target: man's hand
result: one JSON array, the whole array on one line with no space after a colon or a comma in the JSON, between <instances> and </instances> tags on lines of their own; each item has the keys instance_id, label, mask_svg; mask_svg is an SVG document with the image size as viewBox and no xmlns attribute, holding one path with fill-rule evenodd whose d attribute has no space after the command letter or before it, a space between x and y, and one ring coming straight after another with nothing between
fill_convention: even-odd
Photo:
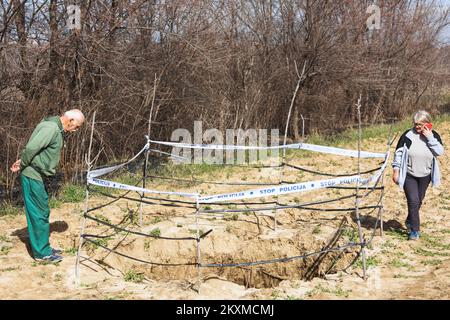
<instances>
[{"instance_id":1,"label":"man's hand","mask_svg":"<svg viewBox=\"0 0 450 320\"><path fill-rule=\"evenodd\" d=\"M21 160L20 159L18 160L12 165L10 169L13 173L16 173L21 170L20 169Z\"/></svg>"},{"instance_id":2,"label":"man's hand","mask_svg":"<svg viewBox=\"0 0 450 320\"><path fill-rule=\"evenodd\" d=\"M398 184L399 178L399 171L398 169L394 169L393 172L393 178L392 178L394 183L397 184Z\"/></svg>"}]
</instances>

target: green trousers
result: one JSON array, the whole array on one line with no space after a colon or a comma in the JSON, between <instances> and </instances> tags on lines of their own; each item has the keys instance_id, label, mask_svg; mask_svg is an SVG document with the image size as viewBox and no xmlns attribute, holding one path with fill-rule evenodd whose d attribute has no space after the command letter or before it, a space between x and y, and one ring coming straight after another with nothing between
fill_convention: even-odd
<instances>
[{"instance_id":1,"label":"green trousers","mask_svg":"<svg viewBox=\"0 0 450 320\"><path fill-rule=\"evenodd\" d=\"M27 221L30 244L34 258L42 258L52 254L52 250L49 243L50 229L49 219L50 211L48 203L48 195L43 182L21 175L22 190L23 194Z\"/></svg>"}]
</instances>

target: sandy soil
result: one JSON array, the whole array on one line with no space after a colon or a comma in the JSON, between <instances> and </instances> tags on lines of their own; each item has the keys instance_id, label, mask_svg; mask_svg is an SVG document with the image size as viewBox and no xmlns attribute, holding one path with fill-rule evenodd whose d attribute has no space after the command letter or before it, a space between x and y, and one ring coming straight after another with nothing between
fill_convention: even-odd
<instances>
[{"instance_id":1,"label":"sandy soil","mask_svg":"<svg viewBox=\"0 0 450 320\"><path fill-rule=\"evenodd\" d=\"M443 185L439 188L430 188L422 208L422 238L416 242L407 241L404 226L406 215L406 203L403 192L391 182L391 168L387 169L383 216L384 236L377 230L367 253L367 280L361 278L361 263L351 264L356 255L355 249L349 249L342 255L332 253L322 257L260 266L232 268L202 268L200 275L194 266L163 267L144 264L121 257L92 244L83 246L80 285L76 283L75 264L84 204L65 204L51 213L51 244L64 250L64 260L55 266L36 263L30 255L27 246L28 239L25 215L0 217L0 299L450 299L450 223L447 218L450 208L449 157L440 157ZM322 249L336 235L338 246L347 243L355 234L355 216L348 213L320 212L308 210L288 209L277 213L278 226L274 231L273 212L240 214L204 214L199 221L201 231L213 230L201 243L201 259L203 263L226 263L262 260L300 255ZM144 205L143 210L143 228L138 227L139 215L138 203L123 199L90 214L99 219L149 234L158 229L162 237L195 237L195 217L193 208L179 208L157 205ZM111 235L107 240L98 242L123 253L147 261L161 263L194 263L196 258L196 246L194 241L172 241L140 237L113 230L88 219L85 233ZM315 154L290 159L291 163L313 169L336 173L356 170L356 160L329 155ZM280 173L275 169L229 169L204 176L207 180L276 181ZM248 189L253 187L231 187L204 184L190 185L155 181L152 186L164 190L198 191L209 194ZM321 191L280 197L279 202L293 204L334 198L350 194L344 190L325 189ZM377 211L363 210L362 223L366 239L370 238ZM322 178L293 170L285 170L284 179L291 181L307 181ZM364 142L365 150L385 152L386 136ZM316 206L322 208L351 208L355 202L352 198L335 203ZM439 130L446 146L450 141L450 124L446 123ZM97 196L90 200L90 207L106 203L112 199ZM363 200L363 205L376 204L378 193L373 193ZM377 160L366 160L362 169L376 167ZM343 233L339 234L338 229L341 224ZM276 198L266 198L267 203Z\"/></svg>"}]
</instances>

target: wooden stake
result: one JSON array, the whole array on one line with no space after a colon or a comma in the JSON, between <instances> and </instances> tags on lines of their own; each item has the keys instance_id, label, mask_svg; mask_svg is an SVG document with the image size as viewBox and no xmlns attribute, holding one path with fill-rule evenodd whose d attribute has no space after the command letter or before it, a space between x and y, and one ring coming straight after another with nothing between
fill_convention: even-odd
<instances>
[{"instance_id":1,"label":"wooden stake","mask_svg":"<svg viewBox=\"0 0 450 320\"><path fill-rule=\"evenodd\" d=\"M366 280L366 263L365 244L363 244L363 238L359 210L360 201L359 192L359 182L358 180L356 188L355 211L357 222L359 238L361 245L361 253L363 269L363 279ZM362 137L361 126L361 94L357 102L358 125L358 159L357 163L358 171L358 177L360 177L361 168L360 167L360 163L361 155L360 157L361 149L361 141Z\"/></svg>"},{"instance_id":2,"label":"wooden stake","mask_svg":"<svg viewBox=\"0 0 450 320\"><path fill-rule=\"evenodd\" d=\"M80 257L81 251L84 241L83 235L85 230L86 222L86 216L88 211L89 191L88 184L86 180L86 183L86 187L85 191L86 195L85 197L84 212L82 225L80 231L79 241L79 245L77 253L76 265L75 270L75 274L77 285L80 285ZM90 141L89 145L87 161L86 160L87 168L87 174L86 179L87 179L91 169L91 155L93 136L95 122L96 112L94 112L93 117L91 130Z\"/></svg>"}]
</instances>

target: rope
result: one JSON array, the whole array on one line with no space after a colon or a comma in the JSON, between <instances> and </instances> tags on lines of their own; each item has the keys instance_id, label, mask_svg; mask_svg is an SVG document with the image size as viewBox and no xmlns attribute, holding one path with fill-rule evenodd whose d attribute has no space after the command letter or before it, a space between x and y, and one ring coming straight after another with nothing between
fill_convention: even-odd
<instances>
[{"instance_id":1,"label":"rope","mask_svg":"<svg viewBox=\"0 0 450 320\"><path fill-rule=\"evenodd\" d=\"M91 216L85 213L85 217L92 220L104 225L108 226L117 230L125 232L146 237L169 240L193 240L198 241L198 238L194 237L183 237L179 238L171 237L166 237L151 235L140 232L135 231L122 228L107 222L101 220ZM211 232L209 231L204 234L208 234ZM202 238L203 235L199 237Z\"/></svg>"},{"instance_id":2,"label":"rope","mask_svg":"<svg viewBox=\"0 0 450 320\"><path fill-rule=\"evenodd\" d=\"M97 190L92 189L88 183L87 187L90 192L94 192L102 194L102 195L110 197L116 199L110 202L100 206L92 208L87 211L88 212L92 211L97 210L110 205L114 203L123 198L127 199L126 198L125 196L131 192L131 190L126 192L123 194L117 197L112 196ZM143 180L142 178L140 181L135 184L135 186L136 186L142 182Z\"/></svg>"},{"instance_id":3,"label":"rope","mask_svg":"<svg viewBox=\"0 0 450 320\"><path fill-rule=\"evenodd\" d=\"M309 210L313 211L332 212L351 212L355 211L356 207L344 208L312 208L307 206L297 205L288 205L286 206L277 206L265 208L259 208L237 209L215 210L200 210L199 213L236 213L245 212L264 211L268 211L284 209L292 209L290 208ZM362 210L378 208L380 206L364 206L359 208Z\"/></svg>"},{"instance_id":4,"label":"rope","mask_svg":"<svg viewBox=\"0 0 450 320\"><path fill-rule=\"evenodd\" d=\"M347 176L356 175L359 173L337 174L325 173L323 172L312 170L297 166L287 163L285 163L286 166L292 168L302 171L319 175L337 177L342 177ZM374 172L382 168L380 165L379 167L362 172L361 173L361 174L365 174Z\"/></svg>"},{"instance_id":5,"label":"rope","mask_svg":"<svg viewBox=\"0 0 450 320\"><path fill-rule=\"evenodd\" d=\"M299 205L301 206L307 206L321 204L329 203L338 201L343 200L349 198L351 198L355 196L355 194L351 194L353 195L343 196L338 198L326 200L319 201L315 202L311 202L302 204ZM208 213L215 213L212 211L227 212L229 211L223 210L205 210L199 212ZM264 209L273 210L273 208L254 208L257 209ZM284 207L286 207L290 205L284 204L279 204ZM249 209L251 209L252 208L247 208L251 211L254 211ZM279 203L277 202L272 202L277 204ZM228 212L232 212L233 211L231 211Z\"/></svg>"},{"instance_id":6,"label":"rope","mask_svg":"<svg viewBox=\"0 0 450 320\"><path fill-rule=\"evenodd\" d=\"M341 247L332 248L315 252L302 255L298 256L289 257L266 260L261 260L252 262L234 263L225 264L215 263L205 264L201 264L200 267L233 267L252 266L259 265L276 263L281 262L286 262L299 259L304 259L310 256L325 253L327 252L340 251L347 248L352 247L360 246L362 244L356 243L350 243L346 245Z\"/></svg>"},{"instance_id":7,"label":"rope","mask_svg":"<svg viewBox=\"0 0 450 320\"><path fill-rule=\"evenodd\" d=\"M272 202L241 202L237 203L229 202L212 202L207 204L210 205L219 205L223 206L228 205L250 205L269 204L273 204L277 203L274 201L270 201ZM180 203L191 204L195 205L196 203L191 201L175 200L162 198L156 197L151 197L145 196L144 198L155 200Z\"/></svg>"},{"instance_id":8,"label":"rope","mask_svg":"<svg viewBox=\"0 0 450 320\"><path fill-rule=\"evenodd\" d=\"M156 176L152 175L147 177L150 178L165 180L177 181L182 182L193 183L204 184L202 183L217 185L273 185L276 183L274 182L259 183L255 182L219 182L200 180L193 180L176 178L168 177Z\"/></svg>"},{"instance_id":9,"label":"rope","mask_svg":"<svg viewBox=\"0 0 450 320\"><path fill-rule=\"evenodd\" d=\"M184 206L173 204L157 203L139 199L123 196L117 198L113 196L99 191L98 193L99 193L107 197L114 198L116 198L116 200L110 202L109 204L113 203L119 200L119 199L123 199L146 204L163 206L181 208L195 208L192 206ZM91 212L102 208L106 206L107 205L100 205L102 206L95 207L88 210L87 212ZM175 200L168 200L166 201L171 201L175 202ZM146 198L148 197L143 197Z\"/></svg>"},{"instance_id":10,"label":"rope","mask_svg":"<svg viewBox=\"0 0 450 320\"><path fill-rule=\"evenodd\" d=\"M235 163L237 164L231 163L220 163L222 164L211 163L210 166L220 166L239 167L255 169L277 168L278 168L284 165L285 164L272 165L268 165L248 164L241 164ZM170 166L173 164L167 163L160 163L159 166L162 167Z\"/></svg>"},{"instance_id":11,"label":"rope","mask_svg":"<svg viewBox=\"0 0 450 320\"><path fill-rule=\"evenodd\" d=\"M143 263L153 265L170 267L187 266L194 266L202 268L219 267L234 267L251 266L283 262L287 262L300 259L305 259L311 256L328 252L338 251L342 251L344 249L358 246L362 245L358 243L350 243L344 246L333 248L328 249L306 254L302 255L283 258L279 258L267 260L262 260L249 262L224 264L218 263L203 264L193 263L182 263L178 264L168 263L161 263L153 262L133 257L116 251L94 241L88 238L90 235L83 234L82 237L86 240L110 252L129 259Z\"/></svg>"},{"instance_id":12,"label":"rope","mask_svg":"<svg viewBox=\"0 0 450 320\"><path fill-rule=\"evenodd\" d=\"M356 187L344 186L328 186L330 187L325 187L325 189L335 189L352 190L356 190ZM297 182L283 181L281 182L284 184L294 184ZM380 186L382 187L369 188L372 189L376 190L380 190L384 189L384 186Z\"/></svg>"},{"instance_id":13,"label":"rope","mask_svg":"<svg viewBox=\"0 0 450 320\"><path fill-rule=\"evenodd\" d=\"M342 251L347 248L359 246L362 248L371 243L375 235L376 228L380 219L380 214L378 214L375 223L374 229L368 241L364 239L359 243L349 243L346 245L325 249L315 252L297 256L264 260L235 263L211 263L205 264L199 263L182 263L178 264L168 263L159 263L136 258L121 253L109 248L90 239L91 238L107 238L111 236L105 235L83 234L81 236L86 240L110 252L132 260L148 264L162 266L183 266L212 267L239 267L259 265L291 261L298 259L304 259L311 256L324 253ZM125 199L150 204L178 207L187 207L171 204L159 204L135 198L126 197L131 191L131 190L117 197L106 195L115 199L105 204L89 209L84 216L89 219L101 224L117 230L140 236L148 237L166 240L192 240L198 243L213 231L212 229L196 237L165 237L152 235L126 229L88 215L87 213L107 206L121 199ZM355 194L354 194L333 199L295 205L279 205L272 207L217 210L203 210L198 212L206 213L245 212L275 210L293 208L315 211L339 212L348 211L355 211L357 207L347 208L313 208L309 206L333 202L355 197ZM153 175L147 177L149 178L194 183L203 183L221 185L273 185L276 183L234 182L220 182L182 179ZM279 165L273 166L255 166L252 168L278 168L286 166L299 170L320 175L336 177L343 177L352 174L335 174L322 172L308 169L283 162ZM99 168L96 170L98 175L108 174L127 165L141 154L149 146L147 144L135 157L123 164L107 168ZM262 202L232 203L229 202L225 203L208 203L208 205L231 205L278 204L277 202ZM142 197L144 198L175 203L194 204L197 202L153 197ZM362 198L366 196L375 190L384 190L384 186L377 187L381 176L384 172L384 169L372 188L367 187L364 189L371 190L361 197ZM382 209L381 203L383 196L382 194L376 205L359 207L358 210L369 209ZM358 187L333 186L327 188L334 189L342 189L353 190L358 189ZM378 167L359 173L363 174L371 173L384 167ZM277 184L294 184L298 182L281 181ZM250 165L226 164L224 165L250 167ZM143 181L143 177L136 185Z\"/></svg>"},{"instance_id":14,"label":"rope","mask_svg":"<svg viewBox=\"0 0 450 320\"><path fill-rule=\"evenodd\" d=\"M125 258L139 262L152 265L163 266L169 267L188 266L195 266L198 264L196 263L182 263L178 264L168 263L160 263L144 260L127 255L119 252L113 249L111 249L90 239L87 236L89 235L83 235L83 238L87 241L92 243L110 252L110 253L114 253Z\"/></svg>"}]
</instances>

